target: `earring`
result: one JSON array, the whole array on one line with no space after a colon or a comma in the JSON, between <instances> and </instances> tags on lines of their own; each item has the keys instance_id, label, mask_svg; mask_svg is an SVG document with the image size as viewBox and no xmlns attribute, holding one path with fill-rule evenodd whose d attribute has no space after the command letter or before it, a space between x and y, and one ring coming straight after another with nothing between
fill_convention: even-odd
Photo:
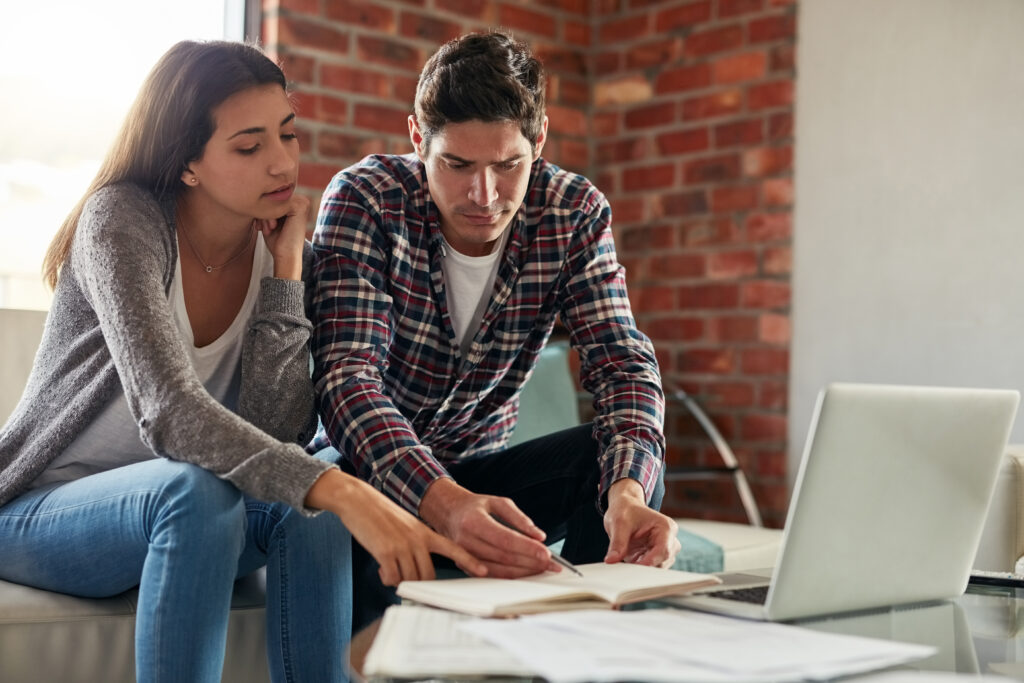
<instances>
[{"instance_id":1,"label":"earring","mask_svg":"<svg viewBox=\"0 0 1024 683\"><path fill-rule=\"evenodd\" d=\"M198 182L198 179L195 177L193 177L189 179L189 182L194 185Z\"/></svg>"}]
</instances>

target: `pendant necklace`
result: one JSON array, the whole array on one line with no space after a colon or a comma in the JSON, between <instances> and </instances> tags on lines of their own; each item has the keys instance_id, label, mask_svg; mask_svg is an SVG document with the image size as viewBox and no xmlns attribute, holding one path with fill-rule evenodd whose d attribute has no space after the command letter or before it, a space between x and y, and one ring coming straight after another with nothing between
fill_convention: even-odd
<instances>
[{"instance_id":1,"label":"pendant necklace","mask_svg":"<svg viewBox=\"0 0 1024 683\"><path fill-rule=\"evenodd\" d=\"M251 229L249 239L242 246L239 250L226 261L218 265L208 265L199 254L189 235L184 223L179 219L179 224L181 225L181 229L192 252L206 272L209 273L223 268L231 263L241 256L248 248L252 242L255 235L255 231Z\"/></svg>"}]
</instances>

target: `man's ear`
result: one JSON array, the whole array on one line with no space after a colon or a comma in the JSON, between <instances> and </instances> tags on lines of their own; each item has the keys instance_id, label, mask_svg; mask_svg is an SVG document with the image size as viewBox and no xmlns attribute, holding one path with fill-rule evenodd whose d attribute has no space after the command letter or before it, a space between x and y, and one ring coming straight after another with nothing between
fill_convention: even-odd
<instances>
[{"instance_id":1,"label":"man's ear","mask_svg":"<svg viewBox=\"0 0 1024 683\"><path fill-rule=\"evenodd\" d=\"M548 118L545 114L543 119L541 129L538 135L534 149L533 160L535 161L540 157L547 138Z\"/></svg>"},{"instance_id":2,"label":"man's ear","mask_svg":"<svg viewBox=\"0 0 1024 683\"><path fill-rule=\"evenodd\" d=\"M419 156L421 160L425 160L425 151L424 138L416 120L415 115L409 115L408 119L408 123L410 139L418 156Z\"/></svg>"}]
</instances>

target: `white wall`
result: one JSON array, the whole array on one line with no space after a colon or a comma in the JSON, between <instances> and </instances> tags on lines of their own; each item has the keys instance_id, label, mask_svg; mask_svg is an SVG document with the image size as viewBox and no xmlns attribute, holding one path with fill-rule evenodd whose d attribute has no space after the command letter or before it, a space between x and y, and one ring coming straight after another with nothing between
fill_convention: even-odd
<instances>
[{"instance_id":1,"label":"white wall","mask_svg":"<svg viewBox=\"0 0 1024 683\"><path fill-rule=\"evenodd\" d=\"M795 476L817 392L828 381L845 381L1024 388L1024 0L804 0L799 6L796 128L793 311L789 438L789 480ZM1011 442L1024 442L1024 419L1019 417Z\"/></svg>"}]
</instances>

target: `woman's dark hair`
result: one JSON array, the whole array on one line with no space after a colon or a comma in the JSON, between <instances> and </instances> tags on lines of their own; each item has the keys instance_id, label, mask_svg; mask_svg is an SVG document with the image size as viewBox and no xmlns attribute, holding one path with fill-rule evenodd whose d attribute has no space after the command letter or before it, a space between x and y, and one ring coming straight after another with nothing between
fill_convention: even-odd
<instances>
[{"instance_id":1,"label":"woman's dark hair","mask_svg":"<svg viewBox=\"0 0 1024 683\"><path fill-rule=\"evenodd\" d=\"M159 198L174 198L182 187L181 176L189 164L199 158L216 127L212 111L231 96L255 86L277 84L286 90L286 81L281 69L255 46L243 43L220 41L196 42L183 40L170 48L153 67L129 111L119 133L86 193L65 219L48 249L43 264L44 278L51 288L55 287L60 269L67 260L83 206L90 195L102 188L118 182L128 181L149 189Z\"/></svg>"},{"instance_id":2,"label":"woman's dark hair","mask_svg":"<svg viewBox=\"0 0 1024 683\"><path fill-rule=\"evenodd\" d=\"M531 53L527 45L502 32L465 35L446 43L426 62L419 79L414 108L417 123L428 147L432 137L447 124L476 120L487 122L510 121L518 123L522 134L534 146L542 130L545 105L545 78L542 65Z\"/></svg>"}]
</instances>

